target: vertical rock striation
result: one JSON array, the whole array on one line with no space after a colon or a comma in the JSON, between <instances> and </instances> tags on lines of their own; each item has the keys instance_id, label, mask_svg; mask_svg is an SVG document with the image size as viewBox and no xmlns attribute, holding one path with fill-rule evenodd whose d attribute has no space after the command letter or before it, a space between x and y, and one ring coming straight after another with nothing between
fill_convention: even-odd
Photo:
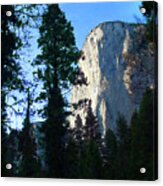
<instances>
[{"instance_id":1,"label":"vertical rock striation","mask_svg":"<svg viewBox=\"0 0 163 186\"><path fill-rule=\"evenodd\" d=\"M91 99L93 112L97 116L101 131L105 132L108 127L116 131L116 121L119 113L123 114L128 122L130 121L133 111L138 108L143 94L147 87L154 88L154 56L152 48L146 41L145 34L146 29L144 25L131 24L120 22L106 22L99 25L91 31L86 40L82 49L82 55L79 61L79 66L84 73L88 80L88 86L85 85L81 86L74 86L72 90L71 99L71 103L76 103L82 99ZM71 122L74 123L75 116L79 114L85 123L85 109L79 109L74 112L74 117L71 117Z\"/></svg>"}]
</instances>

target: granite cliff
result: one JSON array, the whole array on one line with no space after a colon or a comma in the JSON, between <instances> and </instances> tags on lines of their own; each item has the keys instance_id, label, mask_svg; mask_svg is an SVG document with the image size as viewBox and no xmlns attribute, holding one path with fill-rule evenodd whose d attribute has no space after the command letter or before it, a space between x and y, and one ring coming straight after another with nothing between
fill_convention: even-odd
<instances>
[{"instance_id":1,"label":"granite cliff","mask_svg":"<svg viewBox=\"0 0 163 186\"><path fill-rule=\"evenodd\" d=\"M82 55L79 61L79 66L87 78L88 85L76 86L73 87L71 97L71 102L76 103L82 99L91 99L93 112L97 116L101 131L105 132L108 127L116 131L116 121L119 113L124 115L128 124L135 109L138 109L143 94L147 87L154 88L154 52L152 43L147 43L145 35L146 29L145 25L132 24L120 22L105 22L93 29L87 37L82 49ZM75 111L74 117L70 117L73 124L77 114L79 114L84 122L86 113L84 109L79 109Z\"/></svg>"}]
</instances>

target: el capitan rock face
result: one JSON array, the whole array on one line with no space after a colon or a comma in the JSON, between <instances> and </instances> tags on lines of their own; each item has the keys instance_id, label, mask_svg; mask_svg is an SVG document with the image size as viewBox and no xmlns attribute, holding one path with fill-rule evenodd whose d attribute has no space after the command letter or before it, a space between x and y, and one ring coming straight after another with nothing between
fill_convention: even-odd
<instances>
[{"instance_id":1,"label":"el capitan rock face","mask_svg":"<svg viewBox=\"0 0 163 186\"><path fill-rule=\"evenodd\" d=\"M88 82L88 86L84 85L80 86L74 86L72 91L71 100L72 103L76 103L82 99L92 99L92 108L94 113L97 117L100 128L102 132L105 132L108 127L116 131L116 121L119 113L124 115L129 124L133 111L138 108L143 94L147 87L154 88L154 57L152 45L147 43L145 36L145 32L146 30L144 25L131 24L120 22L107 22L101 24L91 31L86 40L82 49L83 53L79 61L79 66L87 78ZM75 111L75 116L70 118L73 123L77 114L81 115L84 124L86 114L85 109L79 109Z\"/></svg>"}]
</instances>

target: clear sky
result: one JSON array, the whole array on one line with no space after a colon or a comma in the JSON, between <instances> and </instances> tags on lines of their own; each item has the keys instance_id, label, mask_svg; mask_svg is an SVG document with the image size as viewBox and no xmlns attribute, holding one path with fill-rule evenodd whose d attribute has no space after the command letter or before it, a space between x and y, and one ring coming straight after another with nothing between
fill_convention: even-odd
<instances>
[{"instance_id":1,"label":"clear sky","mask_svg":"<svg viewBox=\"0 0 163 186\"><path fill-rule=\"evenodd\" d=\"M67 19L71 21L72 25L74 28L77 46L78 46L80 50L82 46L86 37L92 29L100 23L107 21L121 21L133 23L133 22L137 22L137 19L134 17L140 18L143 22L143 17L139 10L139 7L141 4L140 0L136 2L118 2L90 3L64 3L60 4L60 7L65 14Z\"/></svg>"}]
</instances>

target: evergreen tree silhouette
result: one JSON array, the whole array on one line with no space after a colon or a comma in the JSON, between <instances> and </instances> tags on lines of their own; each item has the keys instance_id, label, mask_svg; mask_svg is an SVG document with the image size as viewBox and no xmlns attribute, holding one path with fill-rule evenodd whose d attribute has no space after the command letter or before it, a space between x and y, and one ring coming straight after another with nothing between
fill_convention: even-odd
<instances>
[{"instance_id":1,"label":"evergreen tree silhouette","mask_svg":"<svg viewBox=\"0 0 163 186\"><path fill-rule=\"evenodd\" d=\"M155 136L154 130L156 126L154 125L156 125L154 121L154 104L153 99L154 101L154 91L152 90L148 89L145 93L141 102L140 107L138 114L134 113L131 124L132 143L131 150L131 162L132 168L131 170L133 179L150 180L154 180L157 174L156 165L156 158L154 154L156 146L155 145ZM145 174L141 174L139 169L143 167L147 170Z\"/></svg>"},{"instance_id":2,"label":"evergreen tree silhouette","mask_svg":"<svg viewBox=\"0 0 163 186\"><path fill-rule=\"evenodd\" d=\"M106 145L105 149L106 151L104 155L103 160L105 164L104 165L104 179L116 179L116 168L117 170L116 164L117 148L117 140L115 135L111 129L108 129L105 136L105 141Z\"/></svg>"},{"instance_id":3,"label":"evergreen tree silhouette","mask_svg":"<svg viewBox=\"0 0 163 186\"><path fill-rule=\"evenodd\" d=\"M119 116L117 120L117 146L116 163L115 165L116 169L116 175L117 175L116 179L129 179L129 171L130 153L131 135L130 129L127 125L127 121L125 119L123 115L119 115Z\"/></svg>"},{"instance_id":4,"label":"evergreen tree silhouette","mask_svg":"<svg viewBox=\"0 0 163 186\"><path fill-rule=\"evenodd\" d=\"M39 158L36 151L37 149L36 143L35 140L35 136L33 130L32 125L30 121L30 107L32 103L29 87L27 90L28 97L27 95L27 107L26 116L23 126L24 124L22 131L20 135L20 146L21 158L19 167L18 176L25 177L37 177L41 176L41 167L40 163Z\"/></svg>"},{"instance_id":5,"label":"evergreen tree silhouette","mask_svg":"<svg viewBox=\"0 0 163 186\"><path fill-rule=\"evenodd\" d=\"M20 82L20 78L19 80L18 75L20 71L20 67L16 62L16 56L17 58L16 51L14 55L14 53L20 46L21 48L21 42L19 38L16 35L10 28L11 25L15 26L17 24L18 20L14 12L14 6L10 5L3 5L1 8L1 135L2 139L1 141L2 149L1 158L2 166L1 164L2 170L2 176L12 176L12 170L7 170L6 167L6 163L10 163L8 157L9 152L8 149L8 137L9 137L7 133L8 126L7 119L7 113L6 109L7 109L6 97L12 89L13 90L14 90L18 88L21 83ZM7 10L12 12L12 16L7 18L6 14Z\"/></svg>"},{"instance_id":6,"label":"evergreen tree silhouette","mask_svg":"<svg viewBox=\"0 0 163 186\"><path fill-rule=\"evenodd\" d=\"M63 177L63 173L64 167L63 157L65 148L65 138L67 127L66 117L69 112L65 109L67 105L64 98L62 94L62 89L68 89L74 82L78 71L77 66L77 60L79 56L79 52L75 45L75 40L72 27L70 22L66 20L64 13L59 8L58 4L51 5L47 5L46 10L43 15L42 25L40 27L40 37L38 41L39 46L43 52L37 57L36 64L39 65L44 65L44 71L38 69L38 78L44 82L44 86L43 88L45 91L40 94L40 99L47 100L47 104L44 109L44 114L46 121L43 127L43 132L45 135L44 143L45 141L45 156L47 168L48 169L47 174L48 177Z\"/></svg>"}]
</instances>

